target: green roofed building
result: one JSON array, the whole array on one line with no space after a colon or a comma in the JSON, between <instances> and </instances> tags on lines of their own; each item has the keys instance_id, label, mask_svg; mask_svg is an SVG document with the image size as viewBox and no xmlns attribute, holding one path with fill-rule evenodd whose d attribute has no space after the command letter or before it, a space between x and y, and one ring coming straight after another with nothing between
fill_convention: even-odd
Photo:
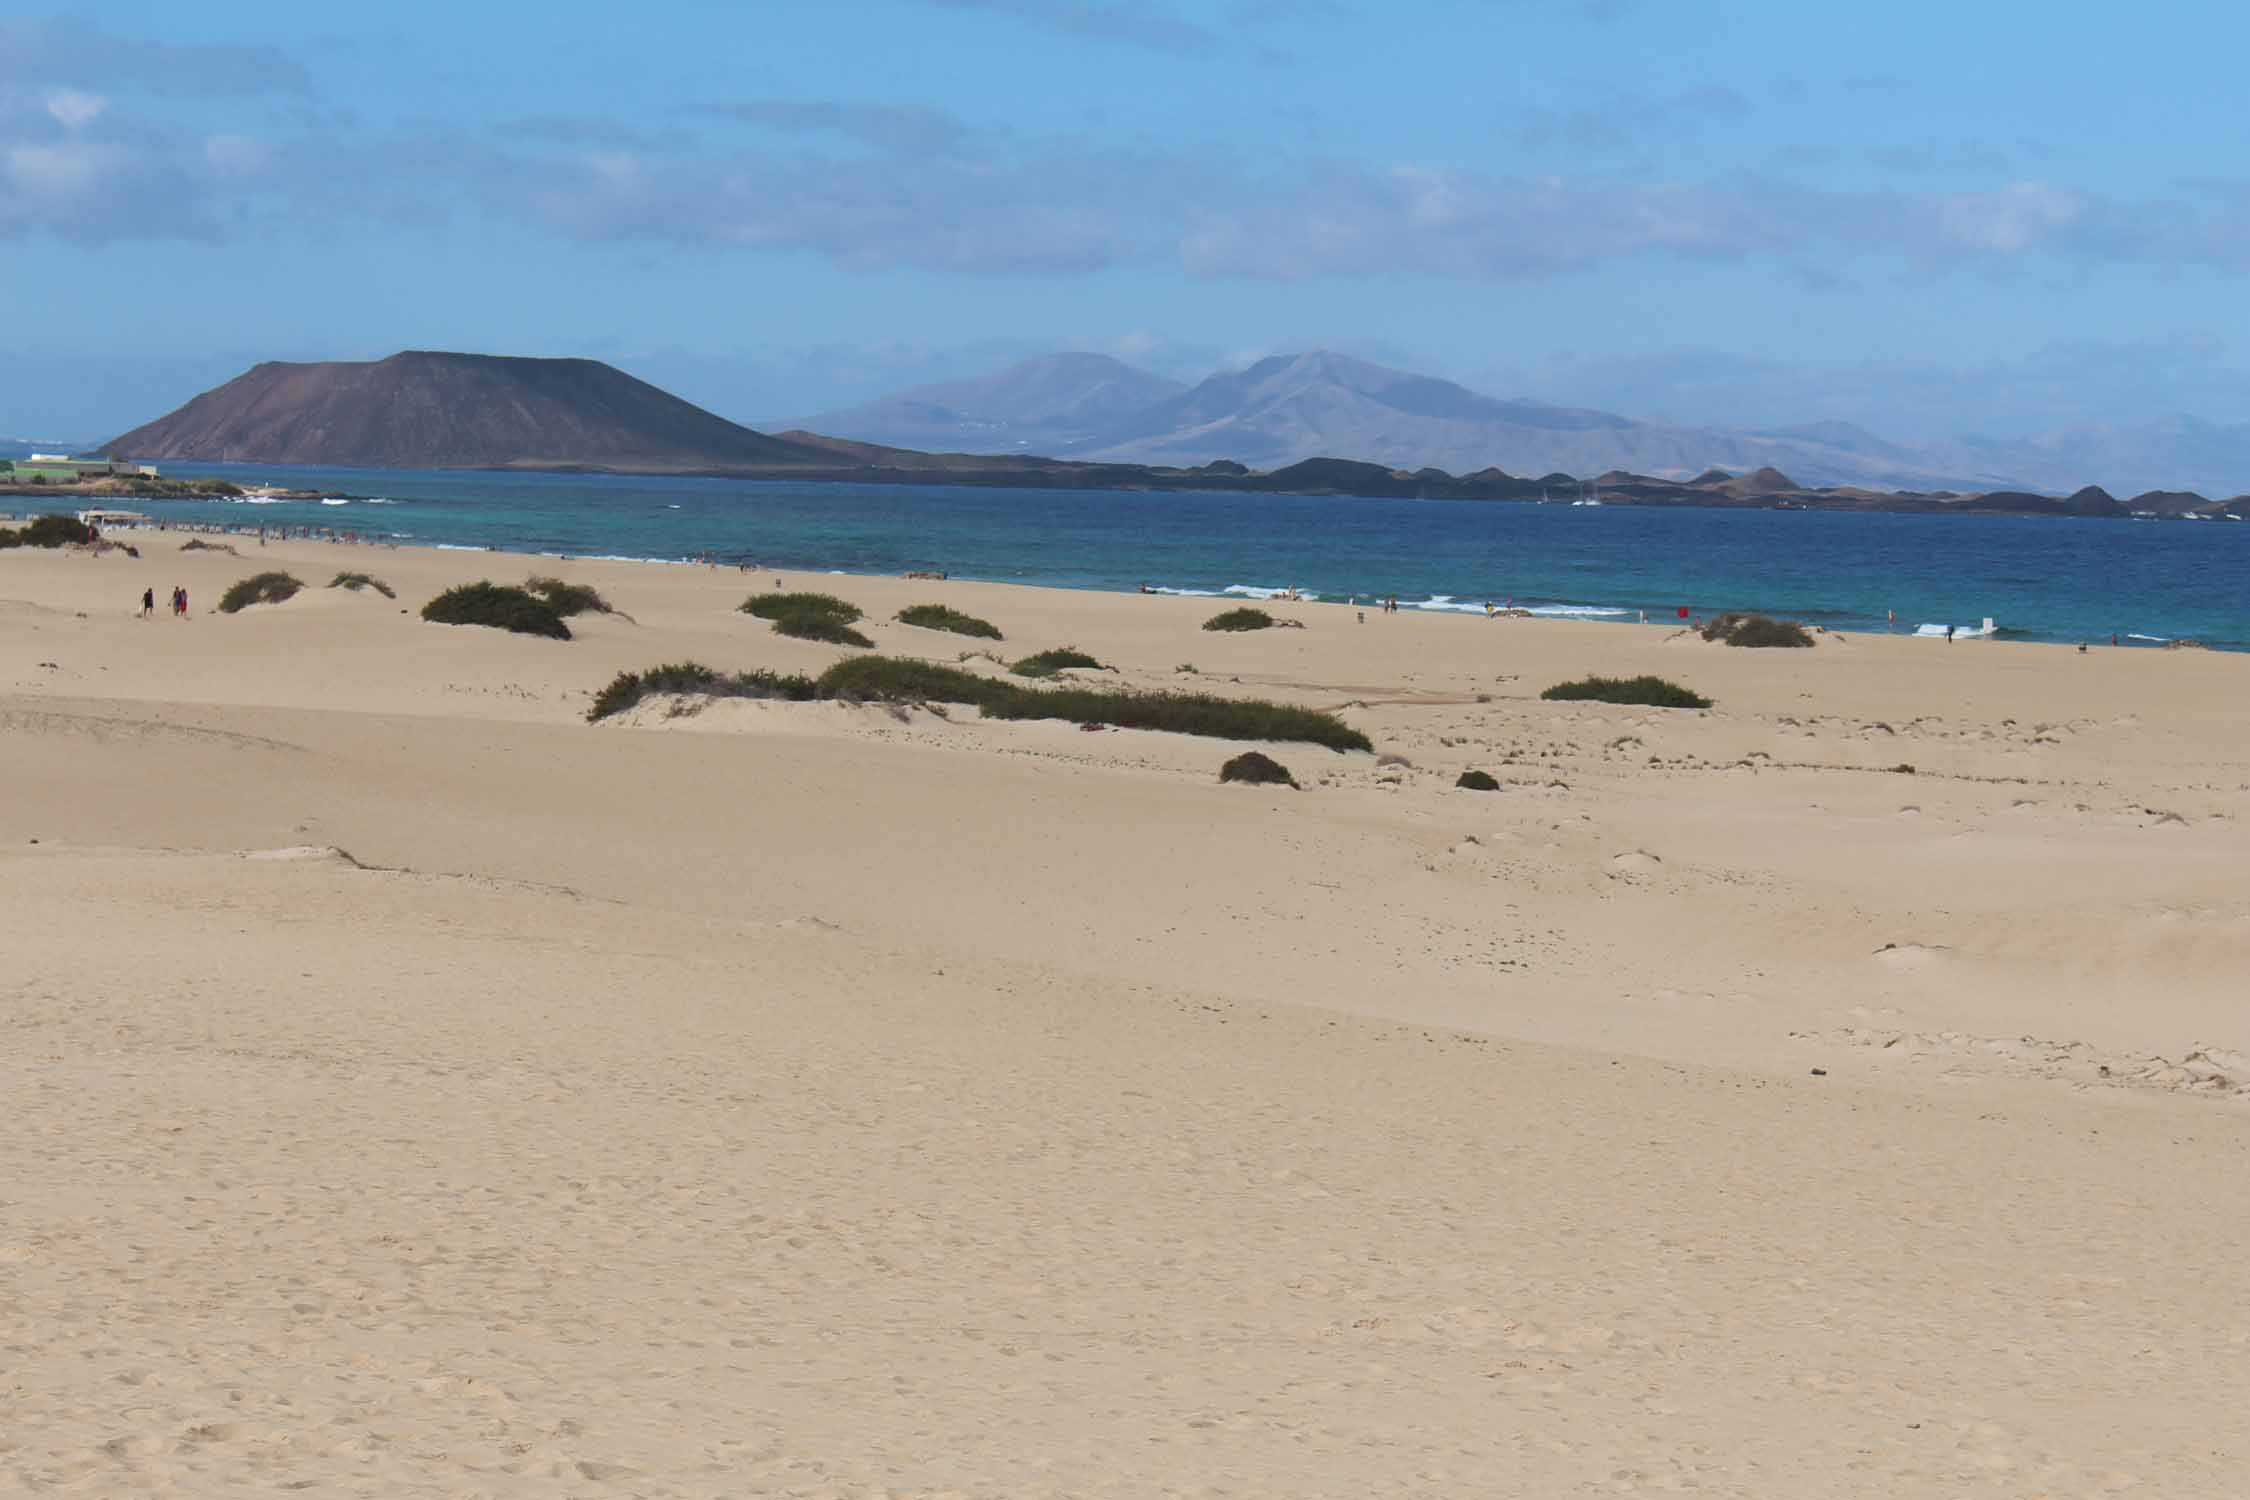
<instances>
[{"instance_id":1,"label":"green roofed building","mask_svg":"<svg viewBox=\"0 0 2250 1500\"><path fill-rule=\"evenodd\" d=\"M73 483L110 477L156 477L156 470L152 467L103 459L71 459L42 454L24 458L0 459L0 482L26 483L41 477L51 483Z\"/></svg>"}]
</instances>

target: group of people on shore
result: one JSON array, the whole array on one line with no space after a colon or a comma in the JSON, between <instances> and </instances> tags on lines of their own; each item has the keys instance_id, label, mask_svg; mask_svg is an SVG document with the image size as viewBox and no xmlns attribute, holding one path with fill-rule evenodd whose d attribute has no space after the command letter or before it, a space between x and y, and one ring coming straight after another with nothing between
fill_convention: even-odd
<instances>
[{"instance_id":1,"label":"group of people on shore","mask_svg":"<svg viewBox=\"0 0 2250 1500\"><path fill-rule=\"evenodd\" d=\"M189 599L186 587L175 587L171 592L169 611L176 619L186 619L189 613ZM144 589L140 612L140 618L152 618L155 610L154 588Z\"/></svg>"}]
</instances>

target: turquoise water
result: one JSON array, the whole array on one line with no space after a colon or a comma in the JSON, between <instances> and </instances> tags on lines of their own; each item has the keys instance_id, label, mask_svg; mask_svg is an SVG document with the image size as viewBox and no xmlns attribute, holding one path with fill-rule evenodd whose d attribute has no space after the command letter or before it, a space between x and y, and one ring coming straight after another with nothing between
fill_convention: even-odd
<instances>
[{"instance_id":1,"label":"turquoise water","mask_svg":"<svg viewBox=\"0 0 2250 1500\"><path fill-rule=\"evenodd\" d=\"M1249 593L1292 586L1327 601L1395 595L1403 606L1480 613L1486 600L1595 620L1752 608L1841 629L1881 629L1893 609L1903 631L1925 622L1971 625L1991 615L2007 637L2064 641L2193 637L2228 649L2250 649L2250 523L1867 515L1191 493L1098 492L488 473L164 465L167 475L348 492L350 503L132 502L174 524L323 526L382 540L590 556L683 559L709 552L771 570L886 574L933 568L964 578L1129 592L1145 585L1185 593Z\"/></svg>"}]
</instances>

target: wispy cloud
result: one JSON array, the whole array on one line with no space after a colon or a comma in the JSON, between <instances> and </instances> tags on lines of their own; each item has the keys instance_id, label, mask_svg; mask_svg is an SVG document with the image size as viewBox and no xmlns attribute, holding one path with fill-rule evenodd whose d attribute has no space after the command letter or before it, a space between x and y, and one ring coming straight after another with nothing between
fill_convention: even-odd
<instances>
[{"instance_id":1,"label":"wispy cloud","mask_svg":"<svg viewBox=\"0 0 2250 1500\"><path fill-rule=\"evenodd\" d=\"M768 100L706 105L699 112L790 135L821 134L841 137L876 151L904 156L953 153L981 133L950 112L923 106L831 100Z\"/></svg>"},{"instance_id":2,"label":"wispy cloud","mask_svg":"<svg viewBox=\"0 0 2250 1500\"><path fill-rule=\"evenodd\" d=\"M313 81L301 63L280 49L264 45L167 43L119 36L83 15L64 15L42 20L0 20L0 77L35 81L43 85L105 88L129 78L133 92L168 97L311 94Z\"/></svg>"},{"instance_id":3,"label":"wispy cloud","mask_svg":"<svg viewBox=\"0 0 2250 1500\"><path fill-rule=\"evenodd\" d=\"M1154 0L919 0L924 4L950 10L981 12L1011 18L1046 31L1089 40L1133 46L1176 55L1194 53L1214 46L1220 38L1211 29Z\"/></svg>"},{"instance_id":4,"label":"wispy cloud","mask_svg":"<svg viewBox=\"0 0 2250 1500\"><path fill-rule=\"evenodd\" d=\"M1755 108L1749 98L1732 86L1712 84L1645 99L1618 99L1605 92L1600 108L1534 109L1518 135L1524 145L1536 149L1560 145L1597 150L1637 148L1659 140L1675 140L1705 124L1738 119Z\"/></svg>"},{"instance_id":5,"label":"wispy cloud","mask_svg":"<svg viewBox=\"0 0 2250 1500\"><path fill-rule=\"evenodd\" d=\"M164 100L119 96L69 74L0 97L0 239L44 234L86 242L288 234L305 224L431 227L496 219L575 243L809 256L843 268L1058 277L1149 267L1192 277L1281 280L1411 273L1481 281L1536 277L1638 258L1767 260L1788 275L1830 259L1928 274L2039 263L2138 264L2250 270L2250 188L2235 182L2188 184L2167 195L2125 200L2039 176L2007 176L1973 156L1944 160L1952 189L1826 187L1803 161L1770 172L1701 176L1648 167L1604 173L1505 173L1433 161L1241 155L1220 147L1133 148L990 128L945 111L894 101L759 98L698 106L707 131L658 130L590 114L532 117L477 131L442 125L372 132L310 110L210 128L165 114ZM1723 119L1752 105L1736 91L1716 85L1656 101L1647 123ZM1172 13L1147 5L944 1L1157 24ZM167 60L254 67L269 88L294 88L290 60L251 48ZM70 22L6 27L8 45L52 49L57 35L139 47Z\"/></svg>"},{"instance_id":6,"label":"wispy cloud","mask_svg":"<svg viewBox=\"0 0 2250 1500\"><path fill-rule=\"evenodd\" d=\"M679 129L649 130L606 118L564 114L546 114L516 118L494 126L494 134L501 139L563 146L646 152L670 152L688 149L696 143L691 133Z\"/></svg>"}]
</instances>

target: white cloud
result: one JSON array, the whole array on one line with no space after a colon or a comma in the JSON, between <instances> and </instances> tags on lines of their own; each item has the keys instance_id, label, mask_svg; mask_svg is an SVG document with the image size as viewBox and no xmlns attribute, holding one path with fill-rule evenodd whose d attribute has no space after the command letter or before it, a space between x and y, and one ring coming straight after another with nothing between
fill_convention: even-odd
<instances>
[{"instance_id":1,"label":"white cloud","mask_svg":"<svg viewBox=\"0 0 2250 1500\"><path fill-rule=\"evenodd\" d=\"M2003 254L2019 253L2034 247L2079 220L2086 210L2085 200L2078 195L2038 182L2018 182L1995 192L1952 194L1937 199L1936 219L1946 238L1973 250Z\"/></svg>"},{"instance_id":2,"label":"white cloud","mask_svg":"<svg viewBox=\"0 0 2250 1500\"><path fill-rule=\"evenodd\" d=\"M98 120L108 109L108 100L100 95L72 88L56 88L48 92L45 101L47 112L66 129L78 131Z\"/></svg>"},{"instance_id":3,"label":"white cloud","mask_svg":"<svg viewBox=\"0 0 2250 1500\"><path fill-rule=\"evenodd\" d=\"M35 197L73 197L82 195L122 165L126 154L120 147L75 141L45 144L13 144L0 155L8 182L18 190Z\"/></svg>"}]
</instances>

